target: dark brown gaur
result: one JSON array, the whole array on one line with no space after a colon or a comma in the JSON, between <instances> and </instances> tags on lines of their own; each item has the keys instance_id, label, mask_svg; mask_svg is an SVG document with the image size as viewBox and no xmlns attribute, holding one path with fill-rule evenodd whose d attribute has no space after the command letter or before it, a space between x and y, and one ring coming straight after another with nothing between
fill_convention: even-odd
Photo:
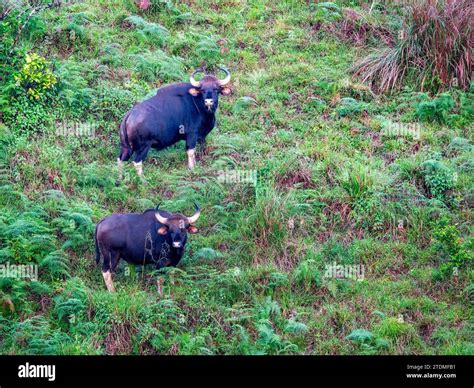
<instances>
[{"instance_id":1,"label":"dark brown gaur","mask_svg":"<svg viewBox=\"0 0 474 388\"><path fill-rule=\"evenodd\" d=\"M228 85L231 77L228 70L220 68L226 75L224 79L220 79L213 75L204 74L203 78L198 81L194 77L199 73L205 73L200 69L194 71L190 77L190 83L178 83L166 86L158 90L155 96L136 105L125 116L120 126L120 144L121 150L118 158L119 178L117 184L121 181L122 161L127 161L134 155L134 164L140 178L143 173L142 163L151 148L161 150L181 140L185 140L189 168L195 168L195 150L197 143L204 144L206 137L214 127L216 121L215 114L218 107L219 94L228 95L232 92Z\"/></svg>"},{"instance_id":2,"label":"dark brown gaur","mask_svg":"<svg viewBox=\"0 0 474 388\"><path fill-rule=\"evenodd\" d=\"M100 263L101 256L103 257L102 272L108 291L114 291L111 272L115 270L121 258L130 263L138 265L153 264L158 268L177 265L183 256L188 233L197 233L199 229L194 225L201 213L199 206L195 204L195 212L192 216L188 217L180 213L172 213L158 208L146 210L144 213L114 214L102 220L97 224L95 232L96 262Z\"/></svg>"}]
</instances>

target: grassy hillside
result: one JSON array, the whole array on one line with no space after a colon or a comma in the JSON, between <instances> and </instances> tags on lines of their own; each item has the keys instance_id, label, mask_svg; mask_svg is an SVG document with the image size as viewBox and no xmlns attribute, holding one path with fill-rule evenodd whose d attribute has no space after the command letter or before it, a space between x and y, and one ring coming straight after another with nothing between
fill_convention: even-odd
<instances>
[{"instance_id":1,"label":"grassy hillside","mask_svg":"<svg viewBox=\"0 0 474 388\"><path fill-rule=\"evenodd\" d=\"M0 353L12 354L474 354L473 329L472 205L473 201L473 94L467 89L423 90L409 80L391 94L377 94L350 73L351 66L372 48L398 39L403 9L377 7L369 14L370 3L356 1L325 5L301 1L154 1L140 10L134 1L86 0L39 11L21 28L24 15L1 20L2 85L0 139L2 167L0 178L0 264L38 264L39 281L10 277L0 277ZM119 122L129 108L167 83L187 80L191 71L204 63L210 71L221 64L231 70L233 95L221 98L216 125L192 172L187 167L184 142L161 152L152 151L143 166L147 184L139 181L131 164L126 164L124 183L116 187ZM201 205L200 233L189 236L185 257L177 268L158 271L121 265L114 278L117 293L108 293L94 258L93 230L97 221L113 212L141 212L161 202L164 209L192 214L194 200ZM327 277L332 264L364 268L363 279ZM29 57L41 69L29 94L26 54L39 54L39 58ZM223 172L257 173L257 184L222 179ZM350 14L364 15L352 20Z\"/></svg>"}]
</instances>

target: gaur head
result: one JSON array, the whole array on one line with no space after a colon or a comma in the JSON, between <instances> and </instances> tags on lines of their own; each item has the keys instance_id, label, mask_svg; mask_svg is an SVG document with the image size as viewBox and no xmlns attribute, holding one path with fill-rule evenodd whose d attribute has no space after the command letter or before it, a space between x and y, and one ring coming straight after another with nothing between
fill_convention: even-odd
<instances>
[{"instance_id":1,"label":"gaur head","mask_svg":"<svg viewBox=\"0 0 474 388\"><path fill-rule=\"evenodd\" d=\"M218 100L219 94L228 95L231 93L231 89L227 86L231 77L229 71L222 68L218 68L227 74L225 78L221 80L212 75L206 75L199 81L195 81L194 76L198 73L202 73L202 70L197 70L193 72L190 78L190 82L193 87L189 89L189 93L196 98L201 98L204 105L208 111L213 113L216 111L218 104Z\"/></svg>"},{"instance_id":2,"label":"gaur head","mask_svg":"<svg viewBox=\"0 0 474 388\"><path fill-rule=\"evenodd\" d=\"M200 210L196 203L195 206L196 210L194 215L190 217L187 217L179 213L174 213L167 217L161 216L157 207L155 215L157 221L164 225L159 228L157 232L162 235L168 235L170 236L173 248L183 248L186 242L187 237L187 233L193 234L198 232L198 228L192 224L196 222L200 215Z\"/></svg>"}]
</instances>

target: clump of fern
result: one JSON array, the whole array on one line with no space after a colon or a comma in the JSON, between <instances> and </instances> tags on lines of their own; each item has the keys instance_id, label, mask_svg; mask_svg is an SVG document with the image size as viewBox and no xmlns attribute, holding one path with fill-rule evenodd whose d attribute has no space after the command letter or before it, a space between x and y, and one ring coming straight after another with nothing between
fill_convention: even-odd
<instances>
[{"instance_id":1,"label":"clump of fern","mask_svg":"<svg viewBox=\"0 0 474 388\"><path fill-rule=\"evenodd\" d=\"M87 249L89 248L94 228L94 224L91 218L91 209L85 206L79 206L75 209L71 209L67 208L62 210L60 216L53 220L53 224L57 227L60 233L65 239L61 249L71 249L75 250L82 249Z\"/></svg>"},{"instance_id":2,"label":"clump of fern","mask_svg":"<svg viewBox=\"0 0 474 388\"><path fill-rule=\"evenodd\" d=\"M184 79L184 67L181 58L167 55L164 51L159 50L154 52L147 52L139 54L131 54L129 57L133 64L135 72L140 75L140 77L147 81L155 81L159 79L164 83Z\"/></svg>"},{"instance_id":3,"label":"clump of fern","mask_svg":"<svg viewBox=\"0 0 474 388\"><path fill-rule=\"evenodd\" d=\"M135 30L137 35L140 41L148 41L160 46L165 43L169 35L169 31L163 26L157 23L150 22L141 17L137 15L133 15L124 19L124 24L132 26Z\"/></svg>"},{"instance_id":4,"label":"clump of fern","mask_svg":"<svg viewBox=\"0 0 474 388\"><path fill-rule=\"evenodd\" d=\"M452 190L455 184L457 176L452 170L441 161L431 159L426 161L422 165L422 172L425 183L429 189L430 192L433 197L440 200L445 200L449 191Z\"/></svg>"},{"instance_id":5,"label":"clump of fern","mask_svg":"<svg viewBox=\"0 0 474 388\"><path fill-rule=\"evenodd\" d=\"M359 347L361 354L368 355L372 355L377 354L381 351L389 348L389 342L384 338L380 337L376 335L372 332L368 330L362 329L356 329L351 332L345 339L351 341Z\"/></svg>"}]
</instances>

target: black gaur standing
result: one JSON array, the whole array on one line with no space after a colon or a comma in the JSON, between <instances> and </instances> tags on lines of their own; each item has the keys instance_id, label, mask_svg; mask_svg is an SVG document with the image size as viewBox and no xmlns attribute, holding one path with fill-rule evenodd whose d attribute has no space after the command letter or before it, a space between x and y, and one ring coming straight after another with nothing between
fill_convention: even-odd
<instances>
[{"instance_id":1,"label":"black gaur standing","mask_svg":"<svg viewBox=\"0 0 474 388\"><path fill-rule=\"evenodd\" d=\"M165 210L155 209L149 209L142 213L120 214L114 214L101 220L97 225L95 232L96 261L99 265L102 254L103 259L102 272L108 291L114 292L114 288L111 274L116 268L121 258L129 263L142 265L153 264L158 268L177 265L183 256L187 238L187 233L197 233L197 228L193 225L200 216L200 209L196 204L196 211L193 216L187 217L179 213L171 213Z\"/></svg>"},{"instance_id":2,"label":"black gaur standing","mask_svg":"<svg viewBox=\"0 0 474 388\"><path fill-rule=\"evenodd\" d=\"M189 83L177 83L160 88L154 96L134 106L125 116L120 126L120 154L118 158L119 182L122 178L122 161L127 161L135 154L133 162L139 177L143 174L142 163L151 148L161 150L181 140L185 140L188 159L188 166L192 169L195 165L195 150L197 142L204 142L206 137L215 125L215 115L218 105L219 94L228 95L232 92L227 85L230 81L230 74L226 69L222 69L226 74L225 79L221 80L212 75L205 75L199 82L194 79L195 74L203 71L197 70L191 75Z\"/></svg>"}]
</instances>

